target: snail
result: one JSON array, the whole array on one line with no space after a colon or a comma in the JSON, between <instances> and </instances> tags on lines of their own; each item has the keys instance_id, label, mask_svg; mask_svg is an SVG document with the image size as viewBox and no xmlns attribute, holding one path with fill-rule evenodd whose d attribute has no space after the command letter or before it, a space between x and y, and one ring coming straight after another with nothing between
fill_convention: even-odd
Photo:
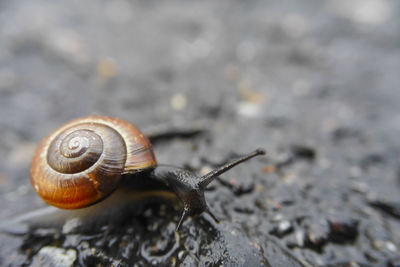
<instances>
[{"instance_id":1,"label":"snail","mask_svg":"<svg viewBox=\"0 0 400 267\"><path fill-rule=\"evenodd\" d=\"M265 154L264 149L259 149L221 166L201 177L188 170L172 166L158 164L152 145L147 137L133 125L120 119L103 116L90 116L70 121L54 131L41 142L35 152L30 169L30 178L33 188L46 203L62 209L80 209L96 204L111 195L121 184L124 179L131 179L135 177L136 181L147 179L162 184L177 196L183 204L183 212L175 230L178 231L187 217L194 217L206 211L217 223L217 218L210 210L205 200L204 191L208 184L221 174L235 166L256 156Z\"/></svg>"}]
</instances>

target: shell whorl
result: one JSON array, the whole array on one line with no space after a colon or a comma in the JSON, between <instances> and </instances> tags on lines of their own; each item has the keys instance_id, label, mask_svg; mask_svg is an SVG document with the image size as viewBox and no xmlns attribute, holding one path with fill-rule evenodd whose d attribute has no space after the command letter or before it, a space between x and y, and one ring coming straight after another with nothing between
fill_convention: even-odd
<instances>
[{"instance_id":1,"label":"shell whorl","mask_svg":"<svg viewBox=\"0 0 400 267\"><path fill-rule=\"evenodd\" d=\"M78 125L78 128L82 127L83 129L76 129L71 132L67 130L63 132L53 140L49 147L47 155L47 162L54 170L60 173L71 174L83 171L89 169L92 165L96 163L103 153L103 141L101 136L92 130L85 129L85 125ZM126 153L126 150L120 146L121 153ZM117 136L112 138L118 138Z\"/></svg>"},{"instance_id":2,"label":"shell whorl","mask_svg":"<svg viewBox=\"0 0 400 267\"><path fill-rule=\"evenodd\" d=\"M31 167L31 182L36 192L48 203L55 206L68 209L81 208L95 203L110 194L119 185L122 174L141 171L155 166L156 162L151 144L143 134L130 123L118 119L101 116L91 116L72 121L64 125L45 138L37 149Z\"/></svg>"}]
</instances>

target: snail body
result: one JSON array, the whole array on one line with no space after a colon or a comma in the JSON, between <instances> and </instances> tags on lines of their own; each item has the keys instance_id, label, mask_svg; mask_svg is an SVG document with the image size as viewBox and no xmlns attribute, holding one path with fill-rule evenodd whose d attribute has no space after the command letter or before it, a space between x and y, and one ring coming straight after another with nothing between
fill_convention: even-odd
<instances>
[{"instance_id":1,"label":"snail body","mask_svg":"<svg viewBox=\"0 0 400 267\"><path fill-rule=\"evenodd\" d=\"M223 166L209 173L202 177L198 177L190 171L171 166L158 165L152 145L147 137L134 126L127 122L119 119L103 116L89 116L68 122L53 132L41 142L36 150L31 166L30 177L33 188L46 203L64 209L77 209L87 207L96 203L109 196L120 184L122 179L129 179L129 175L138 175L143 179L150 179L161 183L174 192L183 203L184 208L182 216L177 228L178 229L187 216L194 216L206 212L218 221L208 208L204 196L204 189L214 178L238 164L258 155L265 154L264 150L259 149Z\"/></svg>"}]
</instances>

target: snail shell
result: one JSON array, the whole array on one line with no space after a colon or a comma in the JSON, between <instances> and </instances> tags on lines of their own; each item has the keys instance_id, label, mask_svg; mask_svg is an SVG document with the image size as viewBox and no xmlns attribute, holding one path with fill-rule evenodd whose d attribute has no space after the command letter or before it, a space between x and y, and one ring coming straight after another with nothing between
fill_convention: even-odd
<instances>
[{"instance_id":1,"label":"snail shell","mask_svg":"<svg viewBox=\"0 0 400 267\"><path fill-rule=\"evenodd\" d=\"M123 120L102 116L90 116L71 121L60 127L43 140L36 150L30 170L31 182L35 191L48 203L59 208L70 209L82 208L95 203L106 197L118 187L122 174L139 172L154 168L157 164L151 143L140 131L131 124Z\"/></svg>"}]
</instances>

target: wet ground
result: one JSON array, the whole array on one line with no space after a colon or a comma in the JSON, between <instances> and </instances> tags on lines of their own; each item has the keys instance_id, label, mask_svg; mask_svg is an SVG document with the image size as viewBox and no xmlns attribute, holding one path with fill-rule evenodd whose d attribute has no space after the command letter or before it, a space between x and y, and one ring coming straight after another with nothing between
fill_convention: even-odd
<instances>
[{"instance_id":1,"label":"wet ground","mask_svg":"<svg viewBox=\"0 0 400 267\"><path fill-rule=\"evenodd\" d=\"M174 201L162 200L144 204L89 227L76 227L73 221L59 227L38 227L21 236L0 234L0 265L9 266L31 265L90 266L200 265L205 266L400 266L400 141L400 75L400 5L397 1L371 0L294 1L282 2L248 1L244 2L216 1L189 2L183 1L74 1L58 3L44 0L0 1L0 159L0 216L2 221L46 206L30 187L29 168L34 148L50 131L73 118L94 114L114 116L130 121L147 133L159 126L181 128L199 127L207 131L199 135L164 138L154 145L159 162L187 167L200 173L258 147L268 150L267 157L255 159L224 174L206 193L206 200L222 222L216 225L207 214L186 222L179 234L173 233L182 208Z\"/></svg>"}]
</instances>

